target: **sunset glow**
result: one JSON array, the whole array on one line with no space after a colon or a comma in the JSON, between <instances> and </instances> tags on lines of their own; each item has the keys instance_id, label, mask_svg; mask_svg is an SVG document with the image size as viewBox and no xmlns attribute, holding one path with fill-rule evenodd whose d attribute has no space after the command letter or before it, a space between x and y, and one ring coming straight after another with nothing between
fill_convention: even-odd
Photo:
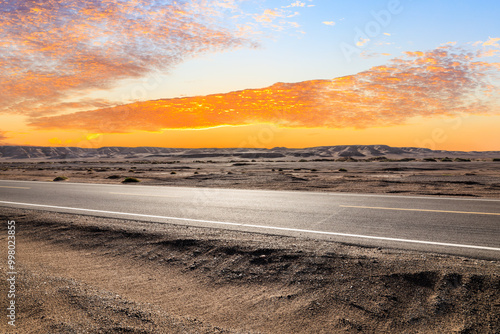
<instances>
[{"instance_id":1,"label":"sunset glow","mask_svg":"<svg viewBox=\"0 0 500 334\"><path fill-rule=\"evenodd\" d=\"M162 1L55 1L14 3L0 0L0 24L1 40L0 143L4 145L32 145L92 147L109 146L222 147L301 147L346 144L382 144L458 150L500 150L500 89L500 38L490 29L489 17L479 17L467 38L449 35L460 22L452 15L468 15L459 11L439 21L429 18L428 24L436 29L436 36L424 36L408 17L412 15L426 16L424 5L395 1L366 2L365 19L359 19L349 8L321 1L240 1L236 0ZM332 57L328 63L322 53Z\"/></svg>"}]
</instances>

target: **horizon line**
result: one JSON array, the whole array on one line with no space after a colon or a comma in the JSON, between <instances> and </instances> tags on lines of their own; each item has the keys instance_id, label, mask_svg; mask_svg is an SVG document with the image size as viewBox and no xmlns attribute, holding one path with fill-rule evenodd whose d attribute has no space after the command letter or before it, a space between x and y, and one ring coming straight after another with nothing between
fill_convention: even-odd
<instances>
[{"instance_id":1,"label":"horizon line","mask_svg":"<svg viewBox=\"0 0 500 334\"><path fill-rule=\"evenodd\" d=\"M260 147L198 147L194 148L180 147L152 146L112 146L90 147L68 146L49 146L27 145L0 145L0 147L22 147L45 148L75 148L87 150L97 150L107 148L144 148L167 149L192 150L207 149L233 150L238 149L270 150L277 149L299 150L332 147L367 147L384 146L389 148L393 148L406 149L404 148L420 149L438 152L461 152L466 153L477 152L481 153L494 152L500 152L500 150L493 150L481 151L473 150L469 151L455 150L437 150L424 147L410 146L392 146L384 144L372 144L368 145L358 144L345 144L341 145L330 145L314 146L297 148L293 148L281 146L277 146L272 148Z\"/></svg>"}]
</instances>

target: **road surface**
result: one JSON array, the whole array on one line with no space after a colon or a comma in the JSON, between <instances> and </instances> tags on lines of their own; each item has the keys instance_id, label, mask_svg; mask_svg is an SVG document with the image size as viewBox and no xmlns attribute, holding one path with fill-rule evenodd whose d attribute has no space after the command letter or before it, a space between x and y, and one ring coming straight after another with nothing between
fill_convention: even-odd
<instances>
[{"instance_id":1,"label":"road surface","mask_svg":"<svg viewBox=\"0 0 500 334\"><path fill-rule=\"evenodd\" d=\"M387 247L435 252L500 260L500 199L481 199L339 193L197 188L130 185L81 184L62 182L40 182L0 180L0 209L5 206L125 219L228 229L253 232L323 239L364 246Z\"/></svg>"}]
</instances>

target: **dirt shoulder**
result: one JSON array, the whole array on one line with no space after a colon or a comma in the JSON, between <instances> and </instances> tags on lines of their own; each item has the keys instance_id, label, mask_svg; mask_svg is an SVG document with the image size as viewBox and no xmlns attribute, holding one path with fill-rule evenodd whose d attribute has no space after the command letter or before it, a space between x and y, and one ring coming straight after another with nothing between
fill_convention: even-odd
<instances>
[{"instance_id":1,"label":"dirt shoulder","mask_svg":"<svg viewBox=\"0 0 500 334\"><path fill-rule=\"evenodd\" d=\"M495 333L500 331L500 262L417 252L349 246L331 242L212 229L53 213L41 211L1 208L1 221L16 220L18 273L17 280L17 333L343 333ZM7 292L5 260L0 264L2 271L0 295L4 296ZM6 321L1 321L0 330L6 332ZM1 243L6 244L6 233L2 233ZM6 298L0 298L4 310ZM1 229L6 231L6 222Z\"/></svg>"}]
</instances>

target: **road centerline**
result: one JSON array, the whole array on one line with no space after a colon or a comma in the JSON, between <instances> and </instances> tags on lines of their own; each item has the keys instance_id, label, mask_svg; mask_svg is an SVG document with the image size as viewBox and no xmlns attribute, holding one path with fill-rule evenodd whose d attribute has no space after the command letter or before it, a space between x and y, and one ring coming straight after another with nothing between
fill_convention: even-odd
<instances>
[{"instance_id":1,"label":"road centerline","mask_svg":"<svg viewBox=\"0 0 500 334\"><path fill-rule=\"evenodd\" d=\"M428 212L449 213L469 214L486 215L493 215L500 216L500 213L478 212L455 211L445 210L420 209L403 208L399 208L377 207L361 206L343 205L339 205L340 207L351 208L373 209L380 210L384 210L405 211L409 211Z\"/></svg>"},{"instance_id":2,"label":"road centerline","mask_svg":"<svg viewBox=\"0 0 500 334\"><path fill-rule=\"evenodd\" d=\"M203 223L225 225L253 228L294 232L327 235L348 237L374 240L398 242L404 243L423 244L448 247L465 248L500 252L500 248L484 246L462 244L438 242L421 240L404 239L398 238L373 236L325 231L321 231L302 229L271 226L249 224L229 222L205 220L188 218L141 214L91 209L56 206L40 204L0 201L0 203L14 205L51 208L95 213L120 215L136 217L151 218L184 221L200 222Z\"/></svg>"}]
</instances>

